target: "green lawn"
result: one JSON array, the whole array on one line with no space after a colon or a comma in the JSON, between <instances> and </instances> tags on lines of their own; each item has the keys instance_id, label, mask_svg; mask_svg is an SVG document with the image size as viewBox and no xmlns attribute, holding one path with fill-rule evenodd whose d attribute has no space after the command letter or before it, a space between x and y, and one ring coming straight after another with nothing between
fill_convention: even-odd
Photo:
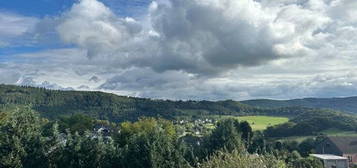
<instances>
[{"instance_id":1,"label":"green lawn","mask_svg":"<svg viewBox=\"0 0 357 168\"><path fill-rule=\"evenodd\" d=\"M267 128L268 126L272 126L284 123L289 121L289 119L285 117L281 117L263 116L242 116L240 117L236 117L241 121L246 121L250 124L254 131L255 130L263 130Z\"/></svg>"}]
</instances>

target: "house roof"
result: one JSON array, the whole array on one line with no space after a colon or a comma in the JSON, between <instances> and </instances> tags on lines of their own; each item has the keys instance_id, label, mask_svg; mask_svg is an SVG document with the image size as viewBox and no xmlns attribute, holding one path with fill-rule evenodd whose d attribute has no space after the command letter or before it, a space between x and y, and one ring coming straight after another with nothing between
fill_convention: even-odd
<instances>
[{"instance_id":1,"label":"house roof","mask_svg":"<svg viewBox=\"0 0 357 168\"><path fill-rule=\"evenodd\" d=\"M346 157L336 156L338 155L323 154L311 154L311 156L324 160L347 160L347 159Z\"/></svg>"},{"instance_id":2,"label":"house roof","mask_svg":"<svg viewBox=\"0 0 357 168\"><path fill-rule=\"evenodd\" d=\"M327 137L330 141L334 143L339 150L343 153L348 154L357 153L357 137L355 136L340 136L342 137L338 136L334 137L330 136L332 137Z\"/></svg>"}]
</instances>

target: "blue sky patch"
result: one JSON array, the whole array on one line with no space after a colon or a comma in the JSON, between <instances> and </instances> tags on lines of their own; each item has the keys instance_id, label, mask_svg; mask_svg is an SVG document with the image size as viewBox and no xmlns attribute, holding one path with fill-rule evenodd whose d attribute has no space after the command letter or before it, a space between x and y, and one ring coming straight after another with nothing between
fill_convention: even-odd
<instances>
[{"instance_id":1,"label":"blue sky patch","mask_svg":"<svg viewBox=\"0 0 357 168\"><path fill-rule=\"evenodd\" d=\"M0 7L3 11L4 10L28 16L41 17L47 16L58 15L64 11L70 8L75 1L76 0L34 0L30 1L26 0L3 0L1 1L0 2Z\"/></svg>"},{"instance_id":2,"label":"blue sky patch","mask_svg":"<svg viewBox=\"0 0 357 168\"><path fill-rule=\"evenodd\" d=\"M50 16L54 16L59 15L70 8L74 3L78 2L78 0L34 0L30 1L26 0L0 0L0 9L3 10L16 13L27 16L40 17ZM115 14L126 16L135 16L143 13L146 11L146 7L152 2L149 0L101 0L104 4L112 9Z\"/></svg>"}]
</instances>

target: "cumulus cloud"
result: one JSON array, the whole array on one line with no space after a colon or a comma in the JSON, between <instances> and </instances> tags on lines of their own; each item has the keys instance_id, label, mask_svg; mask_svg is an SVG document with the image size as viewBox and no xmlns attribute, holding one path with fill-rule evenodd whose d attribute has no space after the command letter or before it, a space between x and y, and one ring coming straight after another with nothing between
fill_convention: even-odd
<instances>
[{"instance_id":1,"label":"cumulus cloud","mask_svg":"<svg viewBox=\"0 0 357 168\"><path fill-rule=\"evenodd\" d=\"M8 84L23 76L32 78L36 85L49 86L55 83L59 86L76 88L82 90L99 90L134 96L177 99L234 99L238 100L254 98L276 98L280 99L304 97L323 97L357 95L357 76L353 73L356 69L357 41L357 21L354 16L357 3L353 0L238 0L154 0L146 9L134 18L128 17L96 0L80 0L68 11L58 17L42 19L34 31L49 32L56 31L59 38L50 38L68 44L74 48L49 50L15 56L23 61L0 69L0 74L7 73L9 69L17 69L15 78L5 77Z\"/></svg>"},{"instance_id":2,"label":"cumulus cloud","mask_svg":"<svg viewBox=\"0 0 357 168\"><path fill-rule=\"evenodd\" d=\"M236 1L232 0L209 1L195 0L177 0L155 1L149 6L148 13L137 21L131 18L125 18L117 16L101 3L95 0L82 0L77 4L65 15L63 22L58 26L58 32L64 41L76 45L87 50L89 58L110 56L119 67L148 67L159 72L174 70L181 70L191 73L202 75L216 74L241 66L256 66L276 59L304 55L312 49L309 44L322 39L320 30L324 29L331 20L328 16L323 13L302 6L298 4L285 4L281 6L270 7L262 2L247 0Z\"/></svg>"},{"instance_id":3,"label":"cumulus cloud","mask_svg":"<svg viewBox=\"0 0 357 168\"><path fill-rule=\"evenodd\" d=\"M144 88L156 90L175 87L177 86L179 87L191 79L193 79L193 77L186 74L187 73L176 71L167 71L162 73L158 73L148 68L133 68L116 75L108 80L103 84L99 87L102 89L114 90L118 90L122 89L134 91L140 89L140 88L144 89Z\"/></svg>"},{"instance_id":4,"label":"cumulus cloud","mask_svg":"<svg viewBox=\"0 0 357 168\"><path fill-rule=\"evenodd\" d=\"M115 48L117 48L120 43L124 43L125 39L131 34L129 33L135 33L139 28L135 26L135 20L128 18L124 19L118 18L112 13L110 9L103 4L95 0L81 0L80 3L74 5L70 11L64 15L63 21L57 28L60 36L64 42L76 44L82 48L87 49L89 58L100 55L111 54Z\"/></svg>"}]
</instances>

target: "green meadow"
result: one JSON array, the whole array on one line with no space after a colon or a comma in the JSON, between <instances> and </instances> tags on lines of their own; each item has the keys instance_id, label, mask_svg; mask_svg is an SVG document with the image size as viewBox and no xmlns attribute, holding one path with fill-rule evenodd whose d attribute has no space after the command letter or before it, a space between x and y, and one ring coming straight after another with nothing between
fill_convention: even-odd
<instances>
[{"instance_id":1,"label":"green meadow","mask_svg":"<svg viewBox=\"0 0 357 168\"><path fill-rule=\"evenodd\" d=\"M219 120L230 118L235 118L239 120L240 121L247 121L250 125L254 131L265 130L267 127L276 125L284 123L289 121L289 118L285 117L271 116L241 116L223 115L220 116L216 115L209 115L211 116L206 116L206 118L211 118Z\"/></svg>"},{"instance_id":2,"label":"green meadow","mask_svg":"<svg viewBox=\"0 0 357 168\"><path fill-rule=\"evenodd\" d=\"M289 119L285 117L281 117L263 116L242 116L237 118L241 121L246 121L250 124L254 131L255 130L263 130L270 126L272 126L284 123L289 121Z\"/></svg>"}]
</instances>

